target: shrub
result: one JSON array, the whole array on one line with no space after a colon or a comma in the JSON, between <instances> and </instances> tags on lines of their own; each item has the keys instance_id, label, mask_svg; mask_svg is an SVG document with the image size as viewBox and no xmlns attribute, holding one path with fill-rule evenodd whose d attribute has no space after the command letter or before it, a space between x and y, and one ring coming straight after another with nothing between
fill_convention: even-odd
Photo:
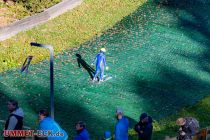
<instances>
[{"instance_id":1,"label":"shrub","mask_svg":"<svg viewBox=\"0 0 210 140\"><path fill-rule=\"evenodd\" d=\"M28 10L30 13L37 13L41 12L45 9L50 7L60 2L62 0L16 0L16 3L18 3Z\"/></svg>"},{"instance_id":2,"label":"shrub","mask_svg":"<svg viewBox=\"0 0 210 140\"><path fill-rule=\"evenodd\" d=\"M13 16L17 19L21 19L27 16L31 15L35 13L39 13L52 6L60 2L62 0L4 0L5 3L1 3L1 7L3 6L8 8L8 10L12 12L14 14Z\"/></svg>"}]
</instances>

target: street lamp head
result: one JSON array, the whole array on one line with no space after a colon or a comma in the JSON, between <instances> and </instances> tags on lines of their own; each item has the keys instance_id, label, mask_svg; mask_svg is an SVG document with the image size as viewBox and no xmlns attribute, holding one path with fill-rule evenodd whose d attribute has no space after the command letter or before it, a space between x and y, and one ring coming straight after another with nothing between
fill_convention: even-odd
<instances>
[{"instance_id":1,"label":"street lamp head","mask_svg":"<svg viewBox=\"0 0 210 140\"><path fill-rule=\"evenodd\" d=\"M43 45L35 42L31 42L30 45L32 46L43 47L40 45Z\"/></svg>"},{"instance_id":2,"label":"street lamp head","mask_svg":"<svg viewBox=\"0 0 210 140\"><path fill-rule=\"evenodd\" d=\"M50 45L40 44L35 42L31 42L30 45L33 46L44 48L51 49L49 50L53 50L53 47Z\"/></svg>"}]
</instances>

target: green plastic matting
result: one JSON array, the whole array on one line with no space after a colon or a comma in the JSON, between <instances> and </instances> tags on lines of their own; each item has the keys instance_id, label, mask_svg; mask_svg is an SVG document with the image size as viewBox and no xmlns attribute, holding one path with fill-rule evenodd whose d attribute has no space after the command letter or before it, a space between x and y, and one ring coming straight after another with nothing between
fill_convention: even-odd
<instances>
[{"instance_id":1,"label":"green plastic matting","mask_svg":"<svg viewBox=\"0 0 210 140\"><path fill-rule=\"evenodd\" d=\"M67 50L55 58L55 119L69 134L70 138L76 135L74 123L83 119L87 124L87 128L93 140L100 139L103 137L103 132L109 129L113 132L115 123L115 109L119 107L123 108L126 116L128 116L132 125L138 121L140 113L144 112L148 112L154 119L158 120L175 113L184 107L193 105L210 93L210 39L210 1L191 0L191 2L180 0L181 1L149 1L139 8L133 13L120 21L112 28L106 31L100 36L96 37L76 48L71 50ZM21 106L25 112L25 125L36 128L37 124L37 114L40 108L49 108L49 60L44 61L30 66L28 74L21 74L19 68L1 73L0 78L0 119L6 119L7 117L5 102L9 99L15 99L19 101ZM92 84L89 73L92 61L102 46L107 49L107 63L110 69L104 73L108 75L113 75L112 79L100 84ZM79 69L76 54L78 53L82 57L80 61L84 67ZM48 44L50 42L39 42Z\"/></svg>"}]
</instances>

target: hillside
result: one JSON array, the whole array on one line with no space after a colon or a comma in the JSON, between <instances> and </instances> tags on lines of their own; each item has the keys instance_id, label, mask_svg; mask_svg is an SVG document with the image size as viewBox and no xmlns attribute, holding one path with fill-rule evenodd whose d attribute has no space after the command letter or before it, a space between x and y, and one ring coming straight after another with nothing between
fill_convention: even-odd
<instances>
[{"instance_id":1,"label":"hillside","mask_svg":"<svg viewBox=\"0 0 210 140\"><path fill-rule=\"evenodd\" d=\"M30 0L24 1L26 0L14 0L16 1L8 0L0 0L0 27L6 26L7 25L16 21L40 12L41 12L47 8L48 8L60 2L62 0L50 0L46 1L44 0L38 1Z\"/></svg>"}]
</instances>

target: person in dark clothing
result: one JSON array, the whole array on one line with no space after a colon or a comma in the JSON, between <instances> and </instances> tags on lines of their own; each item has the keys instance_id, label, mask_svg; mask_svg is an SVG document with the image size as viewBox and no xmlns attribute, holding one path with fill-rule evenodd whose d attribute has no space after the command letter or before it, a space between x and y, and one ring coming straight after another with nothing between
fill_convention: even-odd
<instances>
[{"instance_id":1,"label":"person in dark clothing","mask_svg":"<svg viewBox=\"0 0 210 140\"><path fill-rule=\"evenodd\" d=\"M86 131L86 126L84 122L80 121L76 124L76 126L77 136L73 139L76 140L91 140L89 138L89 134L87 130Z\"/></svg>"},{"instance_id":2,"label":"person in dark clothing","mask_svg":"<svg viewBox=\"0 0 210 140\"><path fill-rule=\"evenodd\" d=\"M177 139L180 140L191 140L193 139L193 135L194 137L199 131L199 121L198 123L197 119L191 117L187 117L185 118L178 118L176 122L177 125L181 127L180 128L178 132L178 136Z\"/></svg>"},{"instance_id":3,"label":"person in dark clothing","mask_svg":"<svg viewBox=\"0 0 210 140\"><path fill-rule=\"evenodd\" d=\"M140 121L135 125L135 131L137 132L139 136L139 140L151 140L153 127L152 122L152 118L145 113L142 113L140 117Z\"/></svg>"},{"instance_id":4,"label":"person in dark clothing","mask_svg":"<svg viewBox=\"0 0 210 140\"><path fill-rule=\"evenodd\" d=\"M87 71L89 74L91 78L92 79L93 79L95 72L95 70L83 60L80 54L76 54L77 57L78 67L81 68L81 65L86 71L87 69Z\"/></svg>"},{"instance_id":5,"label":"person in dark clothing","mask_svg":"<svg viewBox=\"0 0 210 140\"><path fill-rule=\"evenodd\" d=\"M4 130L21 130L23 126L23 122L24 114L22 108L21 109L18 105L18 102L14 100L9 100L7 106L10 113L10 114L6 122ZM21 137L5 137L4 140L21 140Z\"/></svg>"}]
</instances>

